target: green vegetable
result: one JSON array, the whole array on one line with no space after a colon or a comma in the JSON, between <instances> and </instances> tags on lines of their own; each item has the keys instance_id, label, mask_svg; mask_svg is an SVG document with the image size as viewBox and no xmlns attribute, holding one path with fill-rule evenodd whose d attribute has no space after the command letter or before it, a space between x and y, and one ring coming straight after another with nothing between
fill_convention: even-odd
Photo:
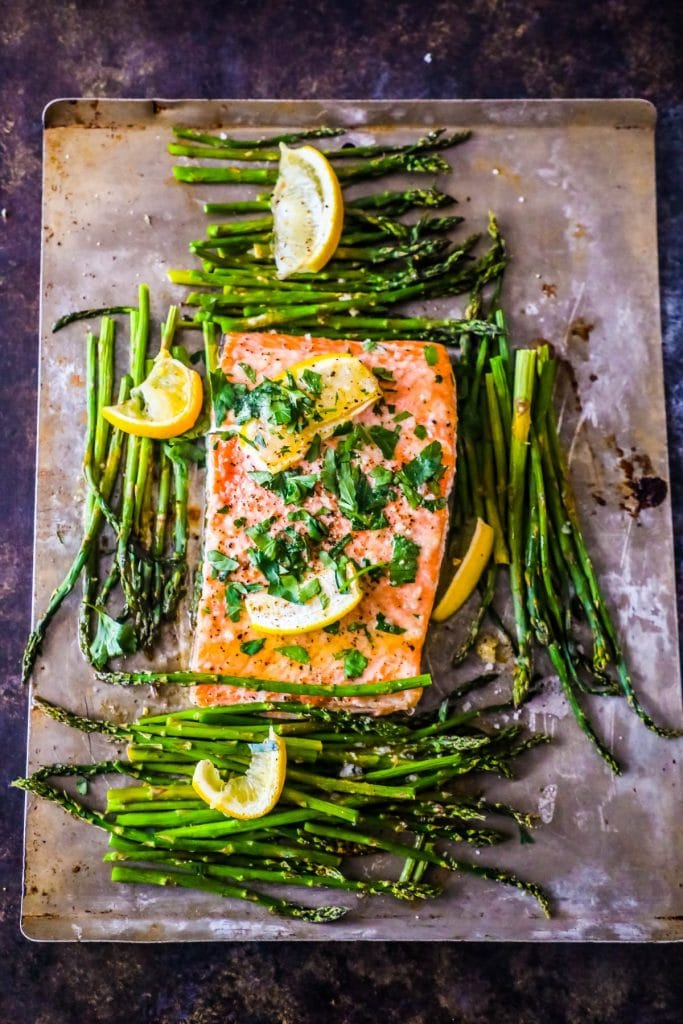
<instances>
[{"instance_id":1,"label":"green vegetable","mask_svg":"<svg viewBox=\"0 0 683 1024\"><path fill-rule=\"evenodd\" d=\"M392 553L389 568L390 581L392 586L399 586L414 582L417 576L418 563L421 547L405 535L395 534L392 540Z\"/></svg>"},{"instance_id":2,"label":"green vegetable","mask_svg":"<svg viewBox=\"0 0 683 1024\"><path fill-rule=\"evenodd\" d=\"M306 649L300 645L286 645L275 648L275 650L291 660L303 665L310 664L310 657Z\"/></svg>"}]
</instances>

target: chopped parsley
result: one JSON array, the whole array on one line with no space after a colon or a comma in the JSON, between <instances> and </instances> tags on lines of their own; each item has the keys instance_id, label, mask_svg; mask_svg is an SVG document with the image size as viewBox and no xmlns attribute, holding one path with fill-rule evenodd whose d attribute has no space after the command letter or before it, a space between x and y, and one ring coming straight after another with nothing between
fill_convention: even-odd
<instances>
[{"instance_id":1,"label":"chopped parsley","mask_svg":"<svg viewBox=\"0 0 683 1024\"><path fill-rule=\"evenodd\" d=\"M251 471L248 475L257 483L266 489L281 496L285 504L300 504L312 494L319 479L318 474L302 474L294 470L284 470L276 473L271 473L267 471Z\"/></svg>"},{"instance_id":2,"label":"chopped parsley","mask_svg":"<svg viewBox=\"0 0 683 1024\"><path fill-rule=\"evenodd\" d=\"M301 376L302 380L307 389L313 394L317 396L321 394L323 386L323 380L322 375L308 368L303 370Z\"/></svg>"},{"instance_id":3,"label":"chopped parsley","mask_svg":"<svg viewBox=\"0 0 683 1024\"><path fill-rule=\"evenodd\" d=\"M425 426L421 424L417 424L414 428L413 433L418 439L423 440L427 437L427 430Z\"/></svg>"},{"instance_id":4,"label":"chopped parsley","mask_svg":"<svg viewBox=\"0 0 683 1024\"><path fill-rule=\"evenodd\" d=\"M341 624L340 620L338 620L322 628L324 632L331 635L336 635L339 633Z\"/></svg>"},{"instance_id":5,"label":"chopped parsley","mask_svg":"<svg viewBox=\"0 0 683 1024\"><path fill-rule=\"evenodd\" d=\"M371 339L365 339L362 343L362 347L364 351L368 352L372 352L378 347L378 343Z\"/></svg>"},{"instance_id":6,"label":"chopped parsley","mask_svg":"<svg viewBox=\"0 0 683 1024\"><path fill-rule=\"evenodd\" d=\"M235 528L239 529L245 526L247 521L246 517L242 516L233 520L233 524Z\"/></svg>"},{"instance_id":7,"label":"chopped parsley","mask_svg":"<svg viewBox=\"0 0 683 1024\"><path fill-rule=\"evenodd\" d=\"M400 434L400 427L392 431L381 425L373 425L368 428L368 432L372 440L381 451L383 455L386 459L392 459L394 455L395 450Z\"/></svg>"},{"instance_id":8,"label":"chopped parsley","mask_svg":"<svg viewBox=\"0 0 683 1024\"><path fill-rule=\"evenodd\" d=\"M254 369L248 364L244 362L240 362L238 364L243 371L247 377L252 383L256 383L256 373Z\"/></svg>"},{"instance_id":9,"label":"chopped parsley","mask_svg":"<svg viewBox=\"0 0 683 1024\"><path fill-rule=\"evenodd\" d=\"M343 658L344 673L346 679L355 679L362 675L368 664L368 658L355 648L348 648L338 653L335 657L338 660Z\"/></svg>"},{"instance_id":10,"label":"chopped parsley","mask_svg":"<svg viewBox=\"0 0 683 1024\"><path fill-rule=\"evenodd\" d=\"M426 362L430 366L434 366L438 361L438 351L434 346L430 345L426 345L424 348L424 354Z\"/></svg>"},{"instance_id":11,"label":"chopped parsley","mask_svg":"<svg viewBox=\"0 0 683 1024\"><path fill-rule=\"evenodd\" d=\"M329 533L327 526L315 515L304 509L299 509L289 512L288 517L289 521L299 521L304 523L309 536L313 542L319 543L326 538Z\"/></svg>"},{"instance_id":12,"label":"chopped parsley","mask_svg":"<svg viewBox=\"0 0 683 1024\"><path fill-rule=\"evenodd\" d=\"M228 583L225 591L226 613L231 620L235 622L239 620L241 614L243 597L247 594L262 589L259 583L246 584L236 581Z\"/></svg>"},{"instance_id":13,"label":"chopped parsley","mask_svg":"<svg viewBox=\"0 0 683 1024\"><path fill-rule=\"evenodd\" d=\"M326 450L321 471L321 482L327 490L337 496L340 511L349 519L353 528L374 530L386 527L387 521L383 509L394 495L387 482L379 483L376 479L374 485L353 458L353 453L370 441L378 443L367 428L355 425L345 436L335 449L330 447ZM386 445L389 439L394 444L394 432L379 428L386 433L376 435Z\"/></svg>"},{"instance_id":14,"label":"chopped parsley","mask_svg":"<svg viewBox=\"0 0 683 1024\"><path fill-rule=\"evenodd\" d=\"M395 378L392 370L386 368L381 366L372 367L373 374L380 380L394 382Z\"/></svg>"},{"instance_id":15,"label":"chopped parsley","mask_svg":"<svg viewBox=\"0 0 683 1024\"><path fill-rule=\"evenodd\" d=\"M386 619L381 611L377 613L377 617L375 627L377 631L395 635L400 635L405 633L406 629L401 627L394 623Z\"/></svg>"},{"instance_id":16,"label":"chopped parsley","mask_svg":"<svg viewBox=\"0 0 683 1024\"><path fill-rule=\"evenodd\" d=\"M320 434L316 433L313 438L304 456L305 461L314 461L319 458L321 449L321 438Z\"/></svg>"},{"instance_id":17,"label":"chopped parsley","mask_svg":"<svg viewBox=\"0 0 683 1024\"><path fill-rule=\"evenodd\" d=\"M306 649L300 645L287 645L275 648L276 651L291 660L304 665L310 663L310 657Z\"/></svg>"},{"instance_id":18,"label":"chopped parsley","mask_svg":"<svg viewBox=\"0 0 683 1024\"><path fill-rule=\"evenodd\" d=\"M269 593L297 604L303 604L321 592L320 581L315 577L304 578L310 567L311 555L309 548L310 540L291 525L276 534L270 534L270 528L274 519L269 519L246 530L247 534L254 542L255 546L247 550L247 555L251 564L261 572L267 581Z\"/></svg>"},{"instance_id":19,"label":"chopped parsley","mask_svg":"<svg viewBox=\"0 0 683 1024\"><path fill-rule=\"evenodd\" d=\"M392 586L398 586L414 582L417 576L418 560L420 552L420 546L404 535L395 534L392 541L392 553L389 568L390 581Z\"/></svg>"},{"instance_id":20,"label":"chopped parsley","mask_svg":"<svg viewBox=\"0 0 683 1024\"><path fill-rule=\"evenodd\" d=\"M261 638L262 639L255 639L244 642L240 646L240 651L249 656L259 653L265 644L265 639Z\"/></svg>"},{"instance_id":21,"label":"chopped parsley","mask_svg":"<svg viewBox=\"0 0 683 1024\"><path fill-rule=\"evenodd\" d=\"M314 399L310 396L316 393L309 387L305 390L298 385L291 373L286 373L284 380L263 379L257 386L251 389L244 384L231 382L220 369L211 373L211 387L216 425L220 427L229 413L233 412L236 423L240 424L254 418L271 425L285 426L293 432L299 432L316 416Z\"/></svg>"},{"instance_id":22,"label":"chopped parsley","mask_svg":"<svg viewBox=\"0 0 683 1024\"><path fill-rule=\"evenodd\" d=\"M405 410L396 414L393 418L395 423L399 423L413 416L412 412Z\"/></svg>"},{"instance_id":23,"label":"chopped parsley","mask_svg":"<svg viewBox=\"0 0 683 1024\"><path fill-rule=\"evenodd\" d=\"M235 559L222 553L218 550L207 551L207 560L213 571L212 578L225 582L229 574L239 567L239 562Z\"/></svg>"},{"instance_id":24,"label":"chopped parsley","mask_svg":"<svg viewBox=\"0 0 683 1024\"><path fill-rule=\"evenodd\" d=\"M442 447L440 441L434 441L426 445L416 457L404 465L396 475L398 481L408 502L412 508L417 508L422 505L432 510L444 507L445 499L440 498L435 501L424 498L419 492L419 488L424 485L434 488L445 471L445 467L442 462Z\"/></svg>"}]
</instances>

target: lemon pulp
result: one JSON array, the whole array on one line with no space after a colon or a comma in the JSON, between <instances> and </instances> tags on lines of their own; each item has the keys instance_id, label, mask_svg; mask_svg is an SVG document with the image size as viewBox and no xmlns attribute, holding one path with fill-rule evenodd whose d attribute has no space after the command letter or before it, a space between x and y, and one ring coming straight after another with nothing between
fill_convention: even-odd
<instances>
[{"instance_id":1,"label":"lemon pulp","mask_svg":"<svg viewBox=\"0 0 683 1024\"><path fill-rule=\"evenodd\" d=\"M272 199L274 254L278 278L283 279L298 272L317 272L328 262L338 245L343 223L343 199L340 185L333 168L325 156L313 146L303 146L293 150L281 143L280 152L279 173Z\"/></svg>"},{"instance_id":2,"label":"lemon pulp","mask_svg":"<svg viewBox=\"0 0 683 1024\"><path fill-rule=\"evenodd\" d=\"M162 349L155 359L150 373L138 387L133 389L130 399L117 405L103 407L102 414L107 421L127 433L139 436L164 439L180 435L192 427L196 421L201 410L203 393L201 379L198 373L171 356L166 350Z\"/></svg>"},{"instance_id":3,"label":"lemon pulp","mask_svg":"<svg viewBox=\"0 0 683 1024\"><path fill-rule=\"evenodd\" d=\"M277 803L285 782L287 754L285 742L271 727L266 742L250 745L252 756L246 774L232 777L228 782L224 782L212 762L207 759L200 760L195 767L192 780L192 786L197 795L212 808L230 817L246 820L261 817L269 812Z\"/></svg>"}]
</instances>

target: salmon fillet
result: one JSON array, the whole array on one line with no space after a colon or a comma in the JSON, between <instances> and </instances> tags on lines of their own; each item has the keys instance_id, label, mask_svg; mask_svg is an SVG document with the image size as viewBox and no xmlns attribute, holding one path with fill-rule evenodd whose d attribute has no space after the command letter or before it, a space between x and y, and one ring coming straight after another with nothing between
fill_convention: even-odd
<instances>
[{"instance_id":1,"label":"salmon fillet","mask_svg":"<svg viewBox=\"0 0 683 1024\"><path fill-rule=\"evenodd\" d=\"M358 342L259 333L226 335L219 365L229 380L252 387L264 378L273 378L308 356L331 353L351 353L377 374L385 399L352 420L369 428L379 425L394 432L395 448L390 458L374 443L363 444L352 456L369 481L380 479L371 473L380 466L394 474L440 446L441 465L428 483L419 485L418 508L401 486L392 486L384 511L386 525L378 529L356 529L340 510L337 497L318 482L313 493L298 505L285 505L283 497L264 488L249 475L258 467L238 438L218 435L208 443L203 575L191 661L193 671L316 684L363 683L417 676L444 551L448 519L447 499L452 486L455 467L456 421L455 384L447 351L444 346L405 341L379 343L369 352ZM248 560L253 543L246 530L269 519L273 534L286 527L304 531L306 525L287 518L298 506L319 517L329 532L322 545L327 550L346 537L345 553L360 565L390 562L398 534L419 545L415 581L393 585L387 572L362 577L363 599L332 631L318 630L292 636L264 636L252 628L246 611L226 608L226 587L231 582L246 585L267 585L262 573ZM379 697L333 700L335 706L356 707L378 714L414 708L422 691L414 689ZM201 684L193 688L193 700L201 705L268 699L274 695L226 685ZM326 449L342 443L343 435L323 440L319 457L299 464L298 472L320 474ZM345 655L357 650L368 662L358 678L348 676ZM218 551L239 565L221 580L209 555ZM289 644L303 649L310 660L303 665L275 649ZM256 653L244 653L245 642L266 640ZM227 419L221 430L232 426Z\"/></svg>"}]
</instances>

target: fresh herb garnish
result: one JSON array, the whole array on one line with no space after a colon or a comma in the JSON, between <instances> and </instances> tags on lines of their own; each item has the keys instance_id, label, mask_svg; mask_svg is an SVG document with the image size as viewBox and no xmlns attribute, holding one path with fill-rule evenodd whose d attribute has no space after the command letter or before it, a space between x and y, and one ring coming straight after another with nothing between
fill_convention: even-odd
<instances>
[{"instance_id":1,"label":"fresh herb garnish","mask_svg":"<svg viewBox=\"0 0 683 1024\"><path fill-rule=\"evenodd\" d=\"M438 507L444 507L445 499L437 499L436 504L428 499L422 497L418 490L423 484L434 488L445 471L445 467L442 462L442 444L438 441L434 441L426 445L418 455L399 470L396 476L406 498L412 508L417 508L422 505L433 510Z\"/></svg>"},{"instance_id":2,"label":"fresh herb garnish","mask_svg":"<svg viewBox=\"0 0 683 1024\"><path fill-rule=\"evenodd\" d=\"M392 553L389 568L390 580L392 587L414 582L417 576L418 562L421 547L403 534L395 534L392 541Z\"/></svg>"},{"instance_id":3,"label":"fresh herb garnish","mask_svg":"<svg viewBox=\"0 0 683 1024\"><path fill-rule=\"evenodd\" d=\"M414 415L409 410L404 410L393 417L394 422L400 423Z\"/></svg>"},{"instance_id":4,"label":"fresh herb garnish","mask_svg":"<svg viewBox=\"0 0 683 1024\"><path fill-rule=\"evenodd\" d=\"M310 393L299 387L291 373L287 373L284 380L263 379L256 387L249 389L245 384L231 382L220 369L211 373L211 387L216 425L220 427L229 412L233 413L236 422L240 424L254 418L271 425L285 426L293 432L301 431L315 415L315 403Z\"/></svg>"},{"instance_id":5,"label":"fresh herb garnish","mask_svg":"<svg viewBox=\"0 0 683 1024\"><path fill-rule=\"evenodd\" d=\"M319 543L326 538L329 533L327 526L315 515L304 509L299 509L289 512L288 517L289 521L299 521L304 523L309 536L313 542Z\"/></svg>"},{"instance_id":6,"label":"fresh herb garnish","mask_svg":"<svg viewBox=\"0 0 683 1024\"><path fill-rule=\"evenodd\" d=\"M252 383L256 383L256 373L254 369L248 364L244 362L240 362L238 364L243 371L247 377Z\"/></svg>"},{"instance_id":7,"label":"fresh herb garnish","mask_svg":"<svg viewBox=\"0 0 683 1024\"><path fill-rule=\"evenodd\" d=\"M426 427L422 424L417 424L414 428L413 433L418 439L423 440L427 437L427 431Z\"/></svg>"},{"instance_id":8,"label":"fresh herb garnish","mask_svg":"<svg viewBox=\"0 0 683 1024\"><path fill-rule=\"evenodd\" d=\"M225 582L229 574L239 567L239 562L235 559L222 553L218 550L207 551L207 560L213 571L212 578Z\"/></svg>"},{"instance_id":9,"label":"fresh herb garnish","mask_svg":"<svg viewBox=\"0 0 683 1024\"><path fill-rule=\"evenodd\" d=\"M245 584L238 581L229 582L225 590L226 613L230 619L234 622L238 621L241 615L243 598L249 593L261 590L261 584L257 583Z\"/></svg>"},{"instance_id":10,"label":"fresh herb garnish","mask_svg":"<svg viewBox=\"0 0 683 1024\"><path fill-rule=\"evenodd\" d=\"M336 660L343 659L344 673L346 679L355 679L362 675L368 664L368 658L355 648L348 648L335 655Z\"/></svg>"},{"instance_id":11,"label":"fresh herb garnish","mask_svg":"<svg viewBox=\"0 0 683 1024\"><path fill-rule=\"evenodd\" d=\"M306 367L301 374L302 381L308 390L313 394L318 396L322 393L323 381L322 375Z\"/></svg>"},{"instance_id":12,"label":"fresh herb garnish","mask_svg":"<svg viewBox=\"0 0 683 1024\"><path fill-rule=\"evenodd\" d=\"M300 645L287 645L275 648L277 652L294 661L300 664L309 664L311 659L306 649Z\"/></svg>"},{"instance_id":13,"label":"fresh herb garnish","mask_svg":"<svg viewBox=\"0 0 683 1024\"><path fill-rule=\"evenodd\" d=\"M400 635L405 633L406 629L401 627L394 623L387 620L381 611L377 613L377 617L375 627L377 631L395 635Z\"/></svg>"},{"instance_id":14,"label":"fresh herb garnish","mask_svg":"<svg viewBox=\"0 0 683 1024\"><path fill-rule=\"evenodd\" d=\"M321 438L320 434L316 433L313 438L304 456L304 460L309 462L317 460L319 458L321 449Z\"/></svg>"},{"instance_id":15,"label":"fresh herb garnish","mask_svg":"<svg viewBox=\"0 0 683 1024\"><path fill-rule=\"evenodd\" d=\"M247 521L246 517L242 516L234 519L233 524L235 528L240 529L245 526Z\"/></svg>"},{"instance_id":16,"label":"fresh herb garnish","mask_svg":"<svg viewBox=\"0 0 683 1024\"><path fill-rule=\"evenodd\" d=\"M264 637L259 639L253 639L245 642L240 645L240 651L249 656L259 653L266 643Z\"/></svg>"},{"instance_id":17,"label":"fresh herb garnish","mask_svg":"<svg viewBox=\"0 0 683 1024\"><path fill-rule=\"evenodd\" d=\"M300 504L312 494L319 479L318 474L302 474L294 470L284 470L276 473L271 473L267 471L251 471L248 475L256 482L266 489L281 496L285 504Z\"/></svg>"},{"instance_id":18,"label":"fresh herb garnish","mask_svg":"<svg viewBox=\"0 0 683 1024\"><path fill-rule=\"evenodd\" d=\"M392 370L386 368L381 366L372 367L373 374L380 380L394 382L395 378Z\"/></svg>"},{"instance_id":19,"label":"fresh herb garnish","mask_svg":"<svg viewBox=\"0 0 683 1024\"><path fill-rule=\"evenodd\" d=\"M394 430L390 430L382 425L373 425L368 428L368 432L373 441L381 451L383 455L386 459L392 459L394 455L395 450L400 434L400 427Z\"/></svg>"},{"instance_id":20,"label":"fresh herb garnish","mask_svg":"<svg viewBox=\"0 0 683 1024\"><path fill-rule=\"evenodd\" d=\"M424 348L424 354L426 362L430 366L434 366L438 361L438 351L434 346L430 345L426 345Z\"/></svg>"},{"instance_id":21,"label":"fresh herb garnish","mask_svg":"<svg viewBox=\"0 0 683 1024\"><path fill-rule=\"evenodd\" d=\"M100 669L104 667L108 659L134 653L137 649L137 641L133 625L129 622L121 621L110 616L102 609L93 605L89 605L97 614L97 627L95 635L90 646L90 652L92 663L95 668Z\"/></svg>"}]
</instances>

